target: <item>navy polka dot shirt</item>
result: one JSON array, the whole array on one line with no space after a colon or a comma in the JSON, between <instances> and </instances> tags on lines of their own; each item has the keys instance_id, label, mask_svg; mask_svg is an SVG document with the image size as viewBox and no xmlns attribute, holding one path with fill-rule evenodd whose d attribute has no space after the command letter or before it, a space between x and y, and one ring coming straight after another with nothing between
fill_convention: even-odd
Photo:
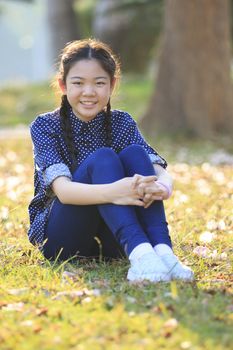
<instances>
[{"instance_id":1,"label":"navy polka dot shirt","mask_svg":"<svg viewBox=\"0 0 233 350\"><path fill-rule=\"evenodd\" d=\"M34 159L35 168L34 171L34 197L29 205L30 227L28 233L30 242L41 247L44 239L44 233L50 210L53 202L56 197L51 188L52 183L58 176L68 176L72 181L72 175L70 171L71 161L66 145L64 141L61 126L59 109L54 111L40 115L32 122L30 128L33 145ZM78 151L78 165L82 163L89 155L99 148L105 146L106 133L104 121L105 117L103 112L99 113L94 119L88 122L84 122L78 118L70 111L69 116L74 136L74 140L75 146ZM142 146L150 156L152 163L157 163L166 168L167 164L165 160L152 148L145 141L138 129L136 123L128 113L114 109L112 112L112 149L118 152L131 144L137 144Z\"/></svg>"}]
</instances>

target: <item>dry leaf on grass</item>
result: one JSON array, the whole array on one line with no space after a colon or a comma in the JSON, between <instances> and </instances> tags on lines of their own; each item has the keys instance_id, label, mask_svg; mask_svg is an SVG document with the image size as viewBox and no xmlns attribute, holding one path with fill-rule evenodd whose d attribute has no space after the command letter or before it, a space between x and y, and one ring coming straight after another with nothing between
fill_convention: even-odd
<instances>
[{"instance_id":1,"label":"dry leaf on grass","mask_svg":"<svg viewBox=\"0 0 233 350\"><path fill-rule=\"evenodd\" d=\"M8 304L2 307L2 310L9 311L16 311L20 312L23 311L25 304L23 302L20 302L16 303Z\"/></svg>"}]
</instances>

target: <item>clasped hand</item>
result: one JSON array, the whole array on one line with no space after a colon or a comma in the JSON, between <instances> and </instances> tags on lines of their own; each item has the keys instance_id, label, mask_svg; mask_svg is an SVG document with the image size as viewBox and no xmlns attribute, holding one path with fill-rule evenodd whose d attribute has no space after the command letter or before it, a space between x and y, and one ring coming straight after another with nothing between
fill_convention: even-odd
<instances>
[{"instance_id":1,"label":"clasped hand","mask_svg":"<svg viewBox=\"0 0 233 350\"><path fill-rule=\"evenodd\" d=\"M133 177L132 186L133 189L136 189L141 200L144 204L144 208L148 208L153 202L155 200L163 200L167 198L168 194L168 192L166 188L156 181L158 177L154 176L144 176L137 174L136 173Z\"/></svg>"},{"instance_id":2,"label":"clasped hand","mask_svg":"<svg viewBox=\"0 0 233 350\"><path fill-rule=\"evenodd\" d=\"M132 177L127 177L117 181L111 184L111 191L112 203L120 205L132 205L141 206L147 208L152 204L154 200L162 200L167 198L168 194L166 188L157 182L157 178L155 175L147 176L136 174Z\"/></svg>"}]
</instances>

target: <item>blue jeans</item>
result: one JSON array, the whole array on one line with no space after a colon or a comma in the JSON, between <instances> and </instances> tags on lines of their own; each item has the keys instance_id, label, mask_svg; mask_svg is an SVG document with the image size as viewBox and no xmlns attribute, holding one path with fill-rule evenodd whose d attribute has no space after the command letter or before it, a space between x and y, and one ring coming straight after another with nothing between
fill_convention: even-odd
<instances>
[{"instance_id":1,"label":"blue jeans","mask_svg":"<svg viewBox=\"0 0 233 350\"><path fill-rule=\"evenodd\" d=\"M152 247L160 243L168 244L171 248L171 242L166 221L163 203L162 201L154 201L152 205L146 209L142 207L110 204L112 203L97 205L71 205L63 204L56 198L52 207L47 224L45 236L46 241L43 252L45 257L49 259L55 259L59 254L59 259L64 260L70 257L77 256L92 257L100 255L100 247L102 256L108 258L118 258L122 256L129 255L136 246L142 243L151 243ZM143 175L154 175L155 173L153 166L149 157L145 150L139 145L130 145L118 154L109 148L100 148L87 158L84 161L76 170L73 175L73 181L89 184L105 184L114 182L125 177L132 176L137 173Z\"/></svg>"}]
</instances>

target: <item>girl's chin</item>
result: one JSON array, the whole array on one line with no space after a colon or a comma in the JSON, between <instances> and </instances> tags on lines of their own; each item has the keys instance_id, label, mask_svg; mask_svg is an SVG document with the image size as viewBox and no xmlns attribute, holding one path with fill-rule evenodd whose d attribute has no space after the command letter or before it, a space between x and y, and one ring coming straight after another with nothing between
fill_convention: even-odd
<instances>
[{"instance_id":1,"label":"girl's chin","mask_svg":"<svg viewBox=\"0 0 233 350\"><path fill-rule=\"evenodd\" d=\"M82 106L83 107L73 110L74 114L80 119L84 121L89 121L95 118L97 114L101 112L104 109L97 108L97 106L89 107L86 108Z\"/></svg>"}]
</instances>

